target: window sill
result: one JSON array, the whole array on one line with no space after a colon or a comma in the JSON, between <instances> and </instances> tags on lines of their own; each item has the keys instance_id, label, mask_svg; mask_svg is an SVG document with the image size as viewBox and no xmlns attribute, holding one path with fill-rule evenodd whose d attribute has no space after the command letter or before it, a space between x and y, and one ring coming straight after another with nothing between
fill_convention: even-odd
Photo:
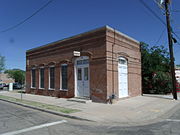
<instances>
[{"instance_id":1,"label":"window sill","mask_svg":"<svg viewBox=\"0 0 180 135\"><path fill-rule=\"evenodd\" d=\"M36 87L31 87L31 89L36 89Z\"/></svg>"},{"instance_id":2,"label":"window sill","mask_svg":"<svg viewBox=\"0 0 180 135\"><path fill-rule=\"evenodd\" d=\"M56 89L50 88L47 90L54 90Z\"/></svg>"},{"instance_id":3,"label":"window sill","mask_svg":"<svg viewBox=\"0 0 180 135\"><path fill-rule=\"evenodd\" d=\"M45 88L38 88L41 90L45 90Z\"/></svg>"},{"instance_id":4,"label":"window sill","mask_svg":"<svg viewBox=\"0 0 180 135\"><path fill-rule=\"evenodd\" d=\"M60 89L60 91L68 91L68 89Z\"/></svg>"}]
</instances>

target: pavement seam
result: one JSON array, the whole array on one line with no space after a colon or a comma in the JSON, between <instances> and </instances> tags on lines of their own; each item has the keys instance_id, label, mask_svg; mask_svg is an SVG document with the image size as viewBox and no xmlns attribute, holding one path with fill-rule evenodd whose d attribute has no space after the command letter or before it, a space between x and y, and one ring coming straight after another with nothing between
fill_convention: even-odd
<instances>
[{"instance_id":1,"label":"pavement seam","mask_svg":"<svg viewBox=\"0 0 180 135\"><path fill-rule=\"evenodd\" d=\"M8 102L11 103L25 107L32 109L33 109L44 112L56 115L69 118L79 120L87 121L91 122L95 122L95 121L87 119L82 118L75 116L64 114L59 112L53 111L47 109L43 109L38 107L33 107L35 106L28 105L21 103L19 103L7 100L3 99L0 99L2 101Z\"/></svg>"}]
</instances>

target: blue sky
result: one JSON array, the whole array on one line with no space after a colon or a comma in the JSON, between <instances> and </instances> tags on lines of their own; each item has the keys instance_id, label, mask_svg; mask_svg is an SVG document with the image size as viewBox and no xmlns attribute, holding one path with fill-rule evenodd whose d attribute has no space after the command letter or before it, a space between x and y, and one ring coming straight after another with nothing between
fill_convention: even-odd
<instances>
[{"instance_id":1,"label":"blue sky","mask_svg":"<svg viewBox=\"0 0 180 135\"><path fill-rule=\"evenodd\" d=\"M155 45L163 31L163 34L157 45L163 45L168 48L167 33L165 27L159 20L155 17L137 0L55 0L47 6L47 7L23 24L16 28L12 30L5 32L4 33L0 32L0 54L6 57L6 68L8 69L19 68L25 70L25 54L26 50L36 47L65 38L103 26L108 25L134 38L139 41L143 41L151 45ZM0 31L5 29L18 23L29 16L49 0L1 0L0 9ZM180 12L172 12L171 18L171 22L174 30L180 38ZM154 0L144 0L153 10L161 19L165 21L165 17L162 10L158 7ZM176 64L180 64L180 45L174 45ZM170 7L171 10L180 10L180 0L172 0L172 4Z\"/></svg>"}]
</instances>

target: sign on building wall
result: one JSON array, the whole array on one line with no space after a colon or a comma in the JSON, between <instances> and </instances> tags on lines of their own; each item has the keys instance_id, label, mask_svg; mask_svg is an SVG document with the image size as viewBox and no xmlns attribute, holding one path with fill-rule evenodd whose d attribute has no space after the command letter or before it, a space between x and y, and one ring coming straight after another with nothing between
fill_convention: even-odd
<instances>
[{"instance_id":1,"label":"sign on building wall","mask_svg":"<svg viewBox=\"0 0 180 135\"><path fill-rule=\"evenodd\" d=\"M78 51L73 51L73 55L76 56L80 57L78 56L80 56L80 52Z\"/></svg>"}]
</instances>

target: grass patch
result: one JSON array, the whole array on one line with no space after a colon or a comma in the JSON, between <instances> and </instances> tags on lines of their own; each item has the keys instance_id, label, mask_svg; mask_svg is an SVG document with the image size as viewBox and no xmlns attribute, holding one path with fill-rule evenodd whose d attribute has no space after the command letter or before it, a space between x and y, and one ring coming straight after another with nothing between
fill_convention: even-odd
<instances>
[{"instance_id":1,"label":"grass patch","mask_svg":"<svg viewBox=\"0 0 180 135\"><path fill-rule=\"evenodd\" d=\"M18 103L22 103L27 105L31 105L32 106L44 109L46 109L59 112L70 114L71 113L77 112L81 111L77 109L73 109L62 107L57 106L53 105L46 104L33 101L23 100L11 97L0 95L0 99L4 99L10 101L16 102Z\"/></svg>"},{"instance_id":2,"label":"grass patch","mask_svg":"<svg viewBox=\"0 0 180 135\"><path fill-rule=\"evenodd\" d=\"M25 90L14 90L9 92L14 93L21 93L25 94L26 93Z\"/></svg>"}]
</instances>

